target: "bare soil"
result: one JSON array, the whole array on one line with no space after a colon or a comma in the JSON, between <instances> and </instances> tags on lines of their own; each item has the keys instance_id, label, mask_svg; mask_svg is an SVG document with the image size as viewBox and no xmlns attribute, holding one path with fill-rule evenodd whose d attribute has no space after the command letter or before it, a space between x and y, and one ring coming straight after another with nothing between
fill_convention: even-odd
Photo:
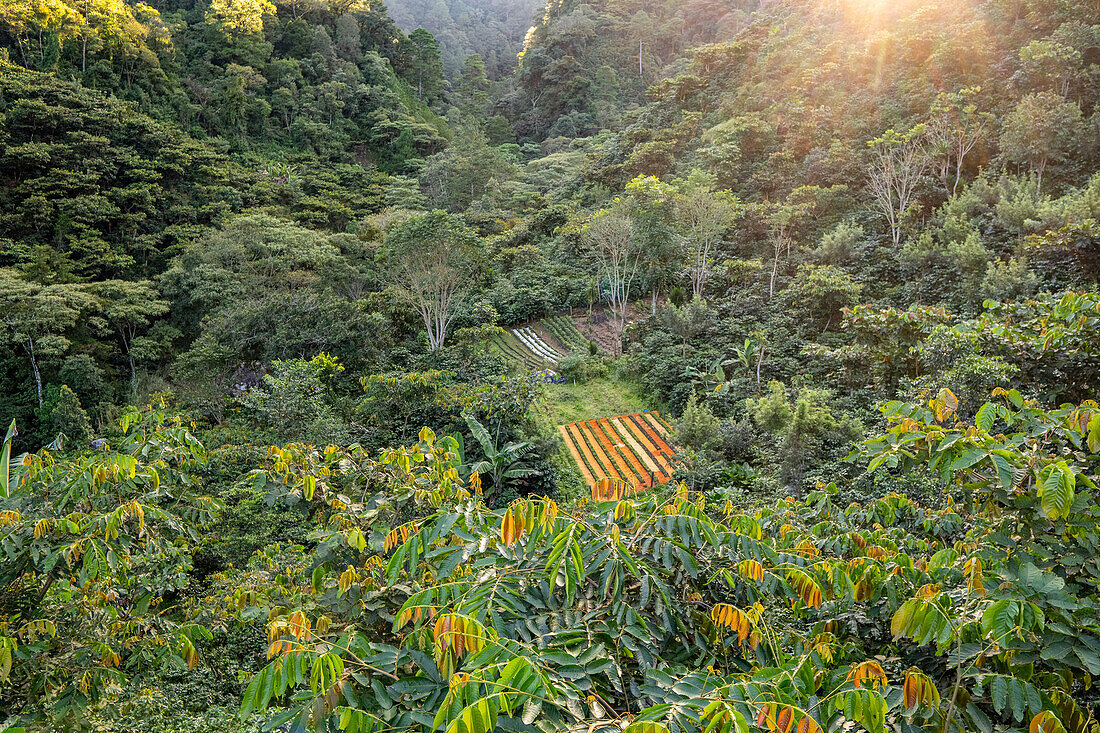
<instances>
[{"instance_id":1,"label":"bare soil","mask_svg":"<svg viewBox=\"0 0 1100 733\"><path fill-rule=\"evenodd\" d=\"M590 315L587 311L579 309L570 314L579 332L588 339L595 342L603 352L613 354L617 353L613 316L610 311L605 308L594 308ZM627 327L636 322L648 317L651 311L651 304L647 300L643 302L631 303L628 313Z\"/></svg>"}]
</instances>

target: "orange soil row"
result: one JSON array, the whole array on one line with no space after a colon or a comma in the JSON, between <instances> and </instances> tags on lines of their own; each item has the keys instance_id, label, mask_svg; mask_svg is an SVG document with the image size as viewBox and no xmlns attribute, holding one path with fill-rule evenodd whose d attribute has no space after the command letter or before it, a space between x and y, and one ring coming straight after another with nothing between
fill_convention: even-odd
<instances>
[{"instance_id":1,"label":"orange soil row","mask_svg":"<svg viewBox=\"0 0 1100 733\"><path fill-rule=\"evenodd\" d=\"M644 417L657 431L660 435L665 436L671 435L670 434L669 426L661 420L650 413L644 413Z\"/></svg>"},{"instance_id":2,"label":"orange soil row","mask_svg":"<svg viewBox=\"0 0 1100 733\"><path fill-rule=\"evenodd\" d=\"M627 443L632 451L642 462L648 471L655 475L656 480L661 484L665 480L664 467L651 455L652 451L643 446L627 425L619 418L612 418L610 423L619 436Z\"/></svg>"},{"instance_id":3,"label":"orange soil row","mask_svg":"<svg viewBox=\"0 0 1100 733\"><path fill-rule=\"evenodd\" d=\"M672 457L673 451L653 427L639 415L631 415L629 418L637 428L637 433L643 437L652 447L653 455L663 462L667 468L671 468L671 464L668 459Z\"/></svg>"},{"instance_id":4,"label":"orange soil row","mask_svg":"<svg viewBox=\"0 0 1100 733\"><path fill-rule=\"evenodd\" d=\"M619 452L623 455L638 479L635 483L640 489L649 488L651 483L649 472L641 463L634 454L625 444L605 418L595 422L603 433Z\"/></svg>"},{"instance_id":5,"label":"orange soil row","mask_svg":"<svg viewBox=\"0 0 1100 733\"><path fill-rule=\"evenodd\" d=\"M571 434L570 442L581 452L590 468L590 474L593 478L592 483L599 478L601 478L604 471L604 464L594 456L580 432L579 427L575 424L570 424L567 427Z\"/></svg>"},{"instance_id":6,"label":"orange soil row","mask_svg":"<svg viewBox=\"0 0 1100 733\"><path fill-rule=\"evenodd\" d=\"M665 426L650 415L635 414L568 424L558 428L568 445L570 453L580 468L584 478L592 484L601 476L624 480L638 490L649 488L653 483L666 483L673 472L671 461L674 451L661 436L670 434Z\"/></svg>"},{"instance_id":7,"label":"orange soil row","mask_svg":"<svg viewBox=\"0 0 1100 733\"><path fill-rule=\"evenodd\" d=\"M670 479L675 469L673 462L674 451L654 429L639 415L631 415L625 419L632 433L649 453L652 458L661 468L666 481Z\"/></svg>"},{"instance_id":8,"label":"orange soil row","mask_svg":"<svg viewBox=\"0 0 1100 733\"><path fill-rule=\"evenodd\" d=\"M619 473L619 476L630 484L637 484L636 477L626 463L619 454L612 444L599 428L597 421L589 421L584 424L584 429L599 442L604 451L611 459Z\"/></svg>"},{"instance_id":9,"label":"orange soil row","mask_svg":"<svg viewBox=\"0 0 1100 733\"><path fill-rule=\"evenodd\" d=\"M567 431L566 426L559 425L558 428L571 455L581 472L583 477L588 485L594 484L596 480L591 474L585 461Z\"/></svg>"},{"instance_id":10,"label":"orange soil row","mask_svg":"<svg viewBox=\"0 0 1100 733\"><path fill-rule=\"evenodd\" d=\"M615 479L627 480L627 477L620 476L615 466L600 444L588 429L586 423L575 423L570 426L578 442L594 456L593 466L600 475Z\"/></svg>"}]
</instances>

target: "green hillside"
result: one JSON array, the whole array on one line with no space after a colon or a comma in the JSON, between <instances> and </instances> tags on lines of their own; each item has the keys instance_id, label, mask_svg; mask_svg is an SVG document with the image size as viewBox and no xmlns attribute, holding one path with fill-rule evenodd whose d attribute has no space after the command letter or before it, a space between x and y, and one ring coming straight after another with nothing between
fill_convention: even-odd
<instances>
[{"instance_id":1,"label":"green hillside","mask_svg":"<svg viewBox=\"0 0 1100 733\"><path fill-rule=\"evenodd\" d=\"M373 0L0 0L0 663L0 732L347 733L1098 733L1100 653L1100 7L1062 0L609 0L381 2Z\"/></svg>"}]
</instances>

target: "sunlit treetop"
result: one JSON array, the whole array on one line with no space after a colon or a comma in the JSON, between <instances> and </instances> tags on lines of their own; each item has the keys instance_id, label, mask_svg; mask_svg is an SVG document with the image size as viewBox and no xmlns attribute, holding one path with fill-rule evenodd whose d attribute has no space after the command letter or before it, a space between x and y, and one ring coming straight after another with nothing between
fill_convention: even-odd
<instances>
[{"instance_id":1,"label":"sunlit treetop","mask_svg":"<svg viewBox=\"0 0 1100 733\"><path fill-rule=\"evenodd\" d=\"M212 0L206 15L207 22L218 26L224 31L232 35L244 35L257 34L262 33L264 16L276 14L276 7L268 0Z\"/></svg>"}]
</instances>

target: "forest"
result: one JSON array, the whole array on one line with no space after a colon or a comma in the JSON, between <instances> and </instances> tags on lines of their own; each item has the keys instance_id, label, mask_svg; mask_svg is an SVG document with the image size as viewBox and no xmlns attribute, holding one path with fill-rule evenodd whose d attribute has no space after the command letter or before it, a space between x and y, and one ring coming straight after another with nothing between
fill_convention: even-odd
<instances>
[{"instance_id":1,"label":"forest","mask_svg":"<svg viewBox=\"0 0 1100 733\"><path fill-rule=\"evenodd\" d=\"M0 733L561 733L1100 733L1100 18L1096 2L1040 0L0 0L0 701Z\"/></svg>"}]
</instances>

